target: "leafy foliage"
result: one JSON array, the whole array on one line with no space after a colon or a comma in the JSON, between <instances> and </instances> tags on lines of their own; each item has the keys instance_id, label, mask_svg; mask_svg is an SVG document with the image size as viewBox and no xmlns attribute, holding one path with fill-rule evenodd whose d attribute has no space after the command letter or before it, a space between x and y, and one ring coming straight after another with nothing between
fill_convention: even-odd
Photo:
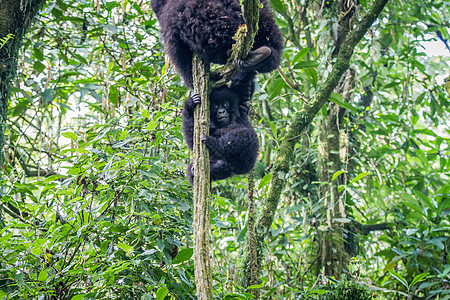
<instances>
[{"instance_id":1,"label":"leafy foliage","mask_svg":"<svg viewBox=\"0 0 450 300\"><path fill-rule=\"evenodd\" d=\"M48 3L24 41L23 51L18 59L20 70L13 88L6 133L7 145L0 183L0 299L196 299L192 258L192 193L183 172L189 160L187 147L183 145L180 118L182 104L188 93L178 76L165 62L156 20L147 2L55 1ZM449 296L450 264L449 258L450 164L449 99L442 87L448 64L448 3L444 1L391 1L379 20L354 51L350 64L355 78L349 98L337 88L331 97L332 105L325 105L296 143L289 173L272 174L271 168L292 117L313 97L328 75L332 61L339 18L334 1L271 1L286 42L281 76L277 72L259 77L252 105L253 124L259 136L261 149L255 172L256 183L255 200L258 207L262 207L268 191L271 176L284 179L282 198L263 253L259 290L264 299L294 299L318 290L317 282L327 282L317 264L321 248L317 238L325 231L355 256L345 269L347 277L321 297L330 297L342 291L355 290L362 299L371 299L372 293L362 288L361 280L376 288L377 297L442 299ZM213 183L211 250L216 299L252 299L253 295L236 285L246 232L246 180L244 176ZM334 105L345 107L339 124L340 166L330 175L346 208L347 217L330 216L335 224L346 224L344 236L333 235L322 209L326 203L318 190L329 182L320 182L317 170L321 145L319 141L322 121L333 112ZM443 47L444 56L433 56L423 48L430 42ZM358 20L372 5L367 1L359 1L354 18ZM173 245L180 247L174 260L170 255Z\"/></svg>"}]
</instances>

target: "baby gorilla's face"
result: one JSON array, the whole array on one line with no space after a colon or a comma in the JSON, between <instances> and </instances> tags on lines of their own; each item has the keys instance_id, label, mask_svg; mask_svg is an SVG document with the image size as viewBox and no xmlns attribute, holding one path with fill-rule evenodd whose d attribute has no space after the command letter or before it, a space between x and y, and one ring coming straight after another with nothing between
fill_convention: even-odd
<instances>
[{"instance_id":1,"label":"baby gorilla's face","mask_svg":"<svg viewBox=\"0 0 450 300\"><path fill-rule=\"evenodd\" d=\"M219 128L223 128L229 125L230 121L230 105L228 101L223 101L221 102L212 104L211 111L211 117L214 121L214 122Z\"/></svg>"}]
</instances>

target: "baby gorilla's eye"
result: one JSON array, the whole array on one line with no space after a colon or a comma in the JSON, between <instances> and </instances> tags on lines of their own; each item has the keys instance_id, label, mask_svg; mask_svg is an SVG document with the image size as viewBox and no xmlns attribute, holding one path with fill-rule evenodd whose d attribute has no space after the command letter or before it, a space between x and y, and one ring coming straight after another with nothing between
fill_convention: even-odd
<instances>
[{"instance_id":1,"label":"baby gorilla's eye","mask_svg":"<svg viewBox=\"0 0 450 300\"><path fill-rule=\"evenodd\" d=\"M212 107L213 110L218 110L219 109L219 105L218 104L214 104Z\"/></svg>"}]
</instances>

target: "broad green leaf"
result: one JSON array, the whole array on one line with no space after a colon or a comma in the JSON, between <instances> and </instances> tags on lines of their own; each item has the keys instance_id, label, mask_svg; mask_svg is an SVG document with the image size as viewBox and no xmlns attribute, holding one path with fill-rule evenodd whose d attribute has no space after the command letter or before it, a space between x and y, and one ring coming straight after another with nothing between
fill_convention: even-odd
<instances>
[{"instance_id":1,"label":"broad green leaf","mask_svg":"<svg viewBox=\"0 0 450 300\"><path fill-rule=\"evenodd\" d=\"M47 242L47 240L43 239L36 239L32 245L32 247L30 251L33 254L39 256L42 254L45 249L43 247Z\"/></svg>"},{"instance_id":2,"label":"broad green leaf","mask_svg":"<svg viewBox=\"0 0 450 300\"><path fill-rule=\"evenodd\" d=\"M267 185L268 185L272 177L272 174L271 173L267 173L261 180L258 186L258 189L262 189L263 188Z\"/></svg>"},{"instance_id":3,"label":"broad green leaf","mask_svg":"<svg viewBox=\"0 0 450 300\"><path fill-rule=\"evenodd\" d=\"M147 125L146 129L151 131L156 129L158 124L158 123L154 121L150 121Z\"/></svg>"},{"instance_id":4,"label":"broad green leaf","mask_svg":"<svg viewBox=\"0 0 450 300\"><path fill-rule=\"evenodd\" d=\"M445 249L444 243L441 241L447 238L434 238L430 240L425 243L430 244L431 244L435 245L438 249L443 250Z\"/></svg>"},{"instance_id":5,"label":"broad green leaf","mask_svg":"<svg viewBox=\"0 0 450 300\"><path fill-rule=\"evenodd\" d=\"M247 223L244 228L240 231L237 238L237 242L241 242L245 240L245 237L247 233L248 230Z\"/></svg>"},{"instance_id":6,"label":"broad green leaf","mask_svg":"<svg viewBox=\"0 0 450 300\"><path fill-rule=\"evenodd\" d=\"M258 289L264 287L264 283L260 283L262 284L258 284L252 285L246 288L251 289Z\"/></svg>"},{"instance_id":7,"label":"broad green leaf","mask_svg":"<svg viewBox=\"0 0 450 300\"><path fill-rule=\"evenodd\" d=\"M77 135L75 133L71 132L65 132L61 134L61 135L74 141L78 140L77 139Z\"/></svg>"},{"instance_id":8,"label":"broad green leaf","mask_svg":"<svg viewBox=\"0 0 450 300\"><path fill-rule=\"evenodd\" d=\"M337 93L333 92L330 96L329 100L334 103L350 111L355 114L358 114L358 110L352 105L350 103L346 102L342 95L341 95Z\"/></svg>"},{"instance_id":9,"label":"broad green leaf","mask_svg":"<svg viewBox=\"0 0 450 300\"><path fill-rule=\"evenodd\" d=\"M117 243L117 247L123 250L127 253L130 253L133 249L134 248L130 246L123 243L119 243L118 245Z\"/></svg>"},{"instance_id":10,"label":"broad green leaf","mask_svg":"<svg viewBox=\"0 0 450 300\"><path fill-rule=\"evenodd\" d=\"M168 292L167 286L165 285L161 287L157 290L156 295L156 299L158 300L162 300L167 296Z\"/></svg>"},{"instance_id":11,"label":"broad green leaf","mask_svg":"<svg viewBox=\"0 0 450 300\"><path fill-rule=\"evenodd\" d=\"M285 12L285 7L281 1L279 0L270 0L271 6L276 10L280 12Z\"/></svg>"},{"instance_id":12,"label":"broad green leaf","mask_svg":"<svg viewBox=\"0 0 450 300\"><path fill-rule=\"evenodd\" d=\"M437 284L440 284L440 281L435 281L433 282L425 282L421 284L420 285L418 288L419 291L423 289L428 288Z\"/></svg>"},{"instance_id":13,"label":"broad green leaf","mask_svg":"<svg viewBox=\"0 0 450 300\"><path fill-rule=\"evenodd\" d=\"M310 49L308 48L304 48L302 49L297 53L292 61L293 65L294 64L301 61L304 56L308 53Z\"/></svg>"},{"instance_id":14,"label":"broad green leaf","mask_svg":"<svg viewBox=\"0 0 450 300\"><path fill-rule=\"evenodd\" d=\"M52 89L45 89L43 93L42 92L42 97L45 104L48 104L54 99L55 95L55 91Z\"/></svg>"},{"instance_id":15,"label":"broad green leaf","mask_svg":"<svg viewBox=\"0 0 450 300\"><path fill-rule=\"evenodd\" d=\"M301 69L314 68L318 66L319 64L320 63L316 60L312 60L308 61L301 61L294 65L294 69Z\"/></svg>"},{"instance_id":16,"label":"broad green leaf","mask_svg":"<svg viewBox=\"0 0 450 300\"><path fill-rule=\"evenodd\" d=\"M193 252L193 248L186 248L188 249L183 249L178 252L178 253L172 261L172 264L178 264L187 261L192 258Z\"/></svg>"},{"instance_id":17,"label":"broad green leaf","mask_svg":"<svg viewBox=\"0 0 450 300\"><path fill-rule=\"evenodd\" d=\"M148 256L153 254L154 253L158 252L158 250L154 249L150 249L152 250L147 250L140 254L143 256Z\"/></svg>"},{"instance_id":18,"label":"broad green leaf","mask_svg":"<svg viewBox=\"0 0 450 300\"><path fill-rule=\"evenodd\" d=\"M317 88L318 76L317 72L315 68L308 68L304 70L304 72L308 77L308 78L313 86L315 87L313 88Z\"/></svg>"},{"instance_id":19,"label":"broad green leaf","mask_svg":"<svg viewBox=\"0 0 450 300\"><path fill-rule=\"evenodd\" d=\"M38 276L38 280L43 282L47 282L46 281L48 277L48 274L46 270L42 270L39 274Z\"/></svg>"},{"instance_id":20,"label":"broad green leaf","mask_svg":"<svg viewBox=\"0 0 450 300\"><path fill-rule=\"evenodd\" d=\"M118 85L111 85L109 88L109 99L112 104L116 107L118 106L119 92L117 86Z\"/></svg>"}]
</instances>

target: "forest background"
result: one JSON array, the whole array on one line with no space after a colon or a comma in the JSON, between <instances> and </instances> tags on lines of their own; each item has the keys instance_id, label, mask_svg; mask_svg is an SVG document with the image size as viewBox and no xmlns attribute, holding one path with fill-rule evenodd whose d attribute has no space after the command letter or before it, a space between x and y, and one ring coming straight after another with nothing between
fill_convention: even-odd
<instances>
[{"instance_id":1,"label":"forest background","mask_svg":"<svg viewBox=\"0 0 450 300\"><path fill-rule=\"evenodd\" d=\"M346 38L379 1L350 1L271 0L271 4L286 42L280 70L259 77L252 103L251 119L260 139L260 153L254 174L254 191L259 282L249 288L247 233L248 198L247 179L244 175L213 183L211 206L211 258L215 299L252 299L256 293L263 299L317 299L338 281L355 283L370 290L370 296L391 299L450 299L449 219L450 209L450 120L449 96L444 90L444 79L449 76L450 4L446 1L389 1L347 60L348 68L333 87L330 99L314 114L310 107L333 72L341 48L346 47ZM0 299L196 299L192 255L192 191L183 173L190 158L181 133L181 107L190 93L165 59L157 22L148 1L81 1L3 0L0 4L0 112L4 147L0 183ZM301 117L312 119L301 129L295 121ZM180 251L172 261L170 253L176 245Z\"/></svg>"}]
</instances>

